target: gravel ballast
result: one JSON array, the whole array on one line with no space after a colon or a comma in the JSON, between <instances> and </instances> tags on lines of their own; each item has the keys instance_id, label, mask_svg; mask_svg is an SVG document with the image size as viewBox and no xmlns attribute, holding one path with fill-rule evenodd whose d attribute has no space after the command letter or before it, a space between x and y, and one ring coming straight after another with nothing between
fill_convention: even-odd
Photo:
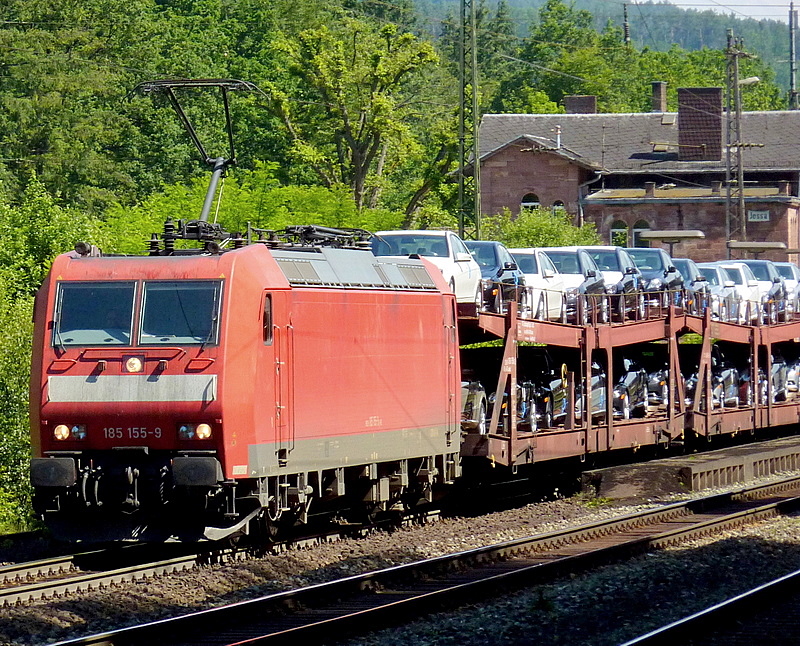
<instances>
[{"instance_id":1,"label":"gravel ballast","mask_svg":"<svg viewBox=\"0 0 800 646\"><path fill-rule=\"evenodd\" d=\"M617 644L657 626L700 609L767 580L800 567L800 519L791 517L750 527L717 538L651 554L629 563L610 566L592 573L455 612L434 615L431 620L345 643L365 645L380 644L456 644L460 646L496 644ZM421 527L404 528L391 533L376 533L363 539L349 539L237 563L204 567L155 579L122 584L109 589L0 609L0 645L35 646L171 616L425 558L622 515L653 506L652 501L626 506L597 506L596 502L579 497L546 502L472 518L449 518Z\"/></svg>"}]
</instances>

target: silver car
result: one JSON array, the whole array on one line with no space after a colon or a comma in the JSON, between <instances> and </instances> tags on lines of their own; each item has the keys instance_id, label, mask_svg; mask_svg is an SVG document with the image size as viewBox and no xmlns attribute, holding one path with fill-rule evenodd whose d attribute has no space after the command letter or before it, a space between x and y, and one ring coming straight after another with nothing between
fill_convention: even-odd
<instances>
[{"instance_id":1,"label":"silver car","mask_svg":"<svg viewBox=\"0 0 800 646\"><path fill-rule=\"evenodd\" d=\"M737 291L735 283L721 265L710 263L698 263L698 267L709 284L711 314L713 319L730 322L748 323L746 309L741 306L742 300L741 294Z\"/></svg>"},{"instance_id":2,"label":"silver car","mask_svg":"<svg viewBox=\"0 0 800 646\"><path fill-rule=\"evenodd\" d=\"M455 295L458 303L473 303L479 306L482 300L481 283L481 268L460 238L454 232L437 230L398 230L394 231L380 231L374 234L371 243L373 254L377 256L408 256L413 255L425 258L439 269Z\"/></svg>"},{"instance_id":3,"label":"silver car","mask_svg":"<svg viewBox=\"0 0 800 646\"><path fill-rule=\"evenodd\" d=\"M565 320L566 314L564 278L542 248L515 248L509 250L525 277L525 288L527 295L526 301L530 309L529 314L538 320L561 321Z\"/></svg>"}]
</instances>

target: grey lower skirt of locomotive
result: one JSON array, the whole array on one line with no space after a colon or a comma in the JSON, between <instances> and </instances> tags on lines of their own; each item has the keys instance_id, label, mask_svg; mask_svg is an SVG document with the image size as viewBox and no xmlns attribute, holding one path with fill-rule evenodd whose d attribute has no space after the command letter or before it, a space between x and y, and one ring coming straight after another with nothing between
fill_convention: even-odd
<instances>
[{"instance_id":1,"label":"grey lower skirt of locomotive","mask_svg":"<svg viewBox=\"0 0 800 646\"><path fill-rule=\"evenodd\" d=\"M236 490L235 482L225 482L219 461L213 456L179 455L172 451L156 451L142 447L124 447L114 452L83 451L32 459L31 464L31 483L34 489L33 505L35 513L44 520L53 535L61 540L78 542L90 540L96 542L134 540L161 542L180 541L218 540L236 531L258 510L254 499L249 506Z\"/></svg>"}]
</instances>

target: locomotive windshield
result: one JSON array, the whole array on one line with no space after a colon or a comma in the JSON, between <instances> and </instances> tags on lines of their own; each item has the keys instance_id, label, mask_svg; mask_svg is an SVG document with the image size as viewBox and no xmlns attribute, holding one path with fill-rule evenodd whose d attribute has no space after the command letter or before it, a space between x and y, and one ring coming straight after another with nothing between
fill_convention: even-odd
<instances>
[{"instance_id":1,"label":"locomotive windshield","mask_svg":"<svg viewBox=\"0 0 800 646\"><path fill-rule=\"evenodd\" d=\"M59 288L53 336L53 344L58 346L75 345L130 345L135 284L114 281L105 283L62 283Z\"/></svg>"},{"instance_id":2,"label":"locomotive windshield","mask_svg":"<svg viewBox=\"0 0 800 646\"><path fill-rule=\"evenodd\" d=\"M144 345L157 344L183 344L216 343L219 306L220 283L216 281L175 281L173 282L147 282L144 286L140 343Z\"/></svg>"},{"instance_id":3,"label":"locomotive windshield","mask_svg":"<svg viewBox=\"0 0 800 646\"><path fill-rule=\"evenodd\" d=\"M53 346L134 345L134 307L137 285L133 282L108 281L104 282L65 282L60 284L56 305L52 341ZM140 345L177 344L215 344L217 340L221 285L221 281L161 281L143 283L138 337Z\"/></svg>"}]
</instances>

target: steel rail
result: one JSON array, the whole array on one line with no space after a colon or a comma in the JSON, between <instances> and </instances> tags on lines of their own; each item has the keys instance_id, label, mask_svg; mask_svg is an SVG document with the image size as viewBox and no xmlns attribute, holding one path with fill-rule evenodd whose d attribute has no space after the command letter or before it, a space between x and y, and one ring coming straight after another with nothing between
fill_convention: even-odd
<instances>
[{"instance_id":1,"label":"steel rail","mask_svg":"<svg viewBox=\"0 0 800 646\"><path fill-rule=\"evenodd\" d=\"M800 594L800 571L795 571L740 594L686 617L626 642L621 646L676 646L689 639L704 639L711 631L723 633L733 625L740 627L752 618L787 602L787 598L794 598L795 602Z\"/></svg>"},{"instance_id":2,"label":"steel rail","mask_svg":"<svg viewBox=\"0 0 800 646\"><path fill-rule=\"evenodd\" d=\"M0 566L0 606L16 605L24 602L105 588L126 582L173 573L212 563L250 558L249 547L220 549L203 552L196 549L191 553L166 559L153 560L152 555L146 560L136 556L141 551L146 556L153 546L148 544L132 544L121 548L103 549L15 564ZM342 528L329 532L299 537L271 545L270 549L274 553L311 546L318 543L336 540L344 535ZM141 559L128 567L105 568L96 564L102 559L110 563L121 558L120 549L130 553L125 555L126 559ZM427 522L438 518L438 512L413 513L413 519L418 522ZM358 528L347 528L347 535L358 533ZM403 520L404 525L413 521L410 517Z\"/></svg>"},{"instance_id":3,"label":"steel rail","mask_svg":"<svg viewBox=\"0 0 800 646\"><path fill-rule=\"evenodd\" d=\"M614 519L428 559L191 614L63 642L57 646L97 645L128 646L156 641L160 644L270 644L293 643L303 639L312 641L366 632L415 619L430 612L489 597L501 591L539 584L558 576L626 559L654 549L779 513L783 510L800 507L800 477L765 485L761 485L636 513ZM759 504L754 498L774 497L769 503Z\"/></svg>"},{"instance_id":4,"label":"steel rail","mask_svg":"<svg viewBox=\"0 0 800 646\"><path fill-rule=\"evenodd\" d=\"M8 606L28 601L61 596L71 593L104 588L127 581L131 581L194 568L198 559L196 555L178 557L153 563L147 563L106 571L97 571L66 576L55 580L46 580L0 589L0 604ZM44 574L63 574L65 570L55 571ZM69 572L76 572L73 567Z\"/></svg>"}]
</instances>

